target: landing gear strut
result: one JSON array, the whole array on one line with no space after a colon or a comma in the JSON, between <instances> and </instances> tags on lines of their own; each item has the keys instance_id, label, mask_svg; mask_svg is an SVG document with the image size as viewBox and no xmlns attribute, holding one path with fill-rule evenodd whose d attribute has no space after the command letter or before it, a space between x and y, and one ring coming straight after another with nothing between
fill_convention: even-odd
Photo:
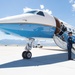
<instances>
[{"instance_id":1,"label":"landing gear strut","mask_svg":"<svg viewBox=\"0 0 75 75\"><path fill-rule=\"evenodd\" d=\"M31 38L30 40L29 38L29 44L28 42L25 48L25 50L22 54L23 59L31 59L32 55L33 54L29 51L32 49L33 45L33 43L35 39Z\"/></svg>"}]
</instances>

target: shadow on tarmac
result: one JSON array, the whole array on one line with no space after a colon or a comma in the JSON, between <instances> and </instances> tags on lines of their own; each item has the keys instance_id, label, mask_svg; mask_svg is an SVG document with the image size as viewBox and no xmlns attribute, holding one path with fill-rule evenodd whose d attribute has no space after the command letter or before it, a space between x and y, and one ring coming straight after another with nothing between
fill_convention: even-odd
<instances>
[{"instance_id":1,"label":"shadow on tarmac","mask_svg":"<svg viewBox=\"0 0 75 75\"><path fill-rule=\"evenodd\" d=\"M46 65L58 63L62 62L67 61L67 57L68 59L67 54L68 53L59 53L61 54L56 54L43 56L35 57L32 58L27 60L28 59L23 59L15 61L10 62L3 64L0 65L0 68L10 68L23 67L36 66Z\"/></svg>"}]
</instances>

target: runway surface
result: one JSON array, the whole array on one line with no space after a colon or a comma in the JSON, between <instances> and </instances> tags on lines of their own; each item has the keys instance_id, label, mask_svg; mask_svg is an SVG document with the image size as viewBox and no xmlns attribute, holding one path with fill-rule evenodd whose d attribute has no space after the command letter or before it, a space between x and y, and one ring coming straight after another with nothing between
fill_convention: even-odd
<instances>
[{"instance_id":1,"label":"runway surface","mask_svg":"<svg viewBox=\"0 0 75 75\"><path fill-rule=\"evenodd\" d=\"M0 75L12 75L10 74L15 75L61 75L65 74L68 75L72 75L70 74L74 75L75 71L75 60L69 60L68 62L67 57L67 51L64 50L59 48L60 47L53 47L55 46L51 47L45 47L41 49L42 48L34 48L31 50L33 57L32 55L32 59L26 60L28 59L23 60L21 55L24 50L24 46L0 46ZM73 58L75 58L75 55L73 55Z\"/></svg>"}]
</instances>

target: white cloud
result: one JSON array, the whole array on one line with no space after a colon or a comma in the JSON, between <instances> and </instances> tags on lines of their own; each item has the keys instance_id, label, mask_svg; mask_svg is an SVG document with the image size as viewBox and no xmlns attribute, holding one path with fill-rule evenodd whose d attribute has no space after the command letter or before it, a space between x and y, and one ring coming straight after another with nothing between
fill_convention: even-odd
<instances>
[{"instance_id":1,"label":"white cloud","mask_svg":"<svg viewBox=\"0 0 75 75\"><path fill-rule=\"evenodd\" d=\"M73 0L69 0L69 3L73 3L75 1Z\"/></svg>"},{"instance_id":2,"label":"white cloud","mask_svg":"<svg viewBox=\"0 0 75 75\"><path fill-rule=\"evenodd\" d=\"M31 8L26 7L22 9L24 10L23 11L24 13L32 10Z\"/></svg>"},{"instance_id":3,"label":"white cloud","mask_svg":"<svg viewBox=\"0 0 75 75\"><path fill-rule=\"evenodd\" d=\"M43 9L44 9L44 5L40 5L40 8Z\"/></svg>"},{"instance_id":4,"label":"white cloud","mask_svg":"<svg viewBox=\"0 0 75 75\"><path fill-rule=\"evenodd\" d=\"M46 12L49 14L52 14L52 11L48 9L44 9L44 5L40 5L40 9ZM24 8L23 9L24 14L25 13L29 11L34 10L31 8L26 7ZM38 9L34 9L35 10L40 10Z\"/></svg>"},{"instance_id":5,"label":"white cloud","mask_svg":"<svg viewBox=\"0 0 75 75\"><path fill-rule=\"evenodd\" d=\"M72 7L72 11L75 11L75 0L69 0L69 4L70 3Z\"/></svg>"},{"instance_id":6,"label":"white cloud","mask_svg":"<svg viewBox=\"0 0 75 75\"><path fill-rule=\"evenodd\" d=\"M75 3L71 5L73 6L72 7L73 11L75 11Z\"/></svg>"},{"instance_id":7,"label":"white cloud","mask_svg":"<svg viewBox=\"0 0 75 75\"><path fill-rule=\"evenodd\" d=\"M48 9L45 10L45 11L50 14L53 14L51 13L53 12Z\"/></svg>"},{"instance_id":8,"label":"white cloud","mask_svg":"<svg viewBox=\"0 0 75 75\"><path fill-rule=\"evenodd\" d=\"M45 8L44 5L40 5L40 7L41 9L49 14L53 14L51 13L53 12L48 9L43 9Z\"/></svg>"}]
</instances>

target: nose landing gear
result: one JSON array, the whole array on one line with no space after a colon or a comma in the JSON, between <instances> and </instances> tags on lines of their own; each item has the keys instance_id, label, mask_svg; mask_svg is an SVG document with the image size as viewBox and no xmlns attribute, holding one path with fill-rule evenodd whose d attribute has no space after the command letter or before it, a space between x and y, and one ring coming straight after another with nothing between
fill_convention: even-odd
<instances>
[{"instance_id":1,"label":"nose landing gear","mask_svg":"<svg viewBox=\"0 0 75 75\"><path fill-rule=\"evenodd\" d=\"M35 39L31 38L30 40L29 38L29 44L28 42L25 48L25 50L22 54L23 59L31 59L32 55L33 54L29 51L32 49L33 45L33 43Z\"/></svg>"}]
</instances>

